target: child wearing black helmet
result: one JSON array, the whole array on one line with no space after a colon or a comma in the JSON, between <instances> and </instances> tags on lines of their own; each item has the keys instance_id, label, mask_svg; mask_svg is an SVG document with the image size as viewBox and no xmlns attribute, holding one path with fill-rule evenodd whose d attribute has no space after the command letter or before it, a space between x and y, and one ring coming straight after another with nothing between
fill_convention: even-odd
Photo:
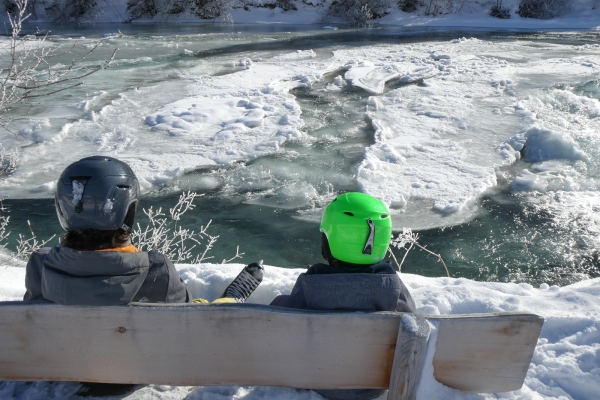
<instances>
[{"instance_id":1,"label":"child wearing black helmet","mask_svg":"<svg viewBox=\"0 0 600 400\"><path fill-rule=\"evenodd\" d=\"M391 239L392 229L390 214L385 204L373 197L366 194L353 192L343 194L335 198L326 208L323 214L320 226L322 234L322 254L329 264L318 263L312 266L304 273L300 274L290 294L278 296L272 301L271 305L291 308L317 310L393 311L406 312L415 312L415 304L408 290L390 264L384 260ZM381 395L384 391L375 389L359 389L357 390L317 390L322 396L334 400L363 400L372 399Z\"/></svg>"},{"instance_id":2,"label":"child wearing black helmet","mask_svg":"<svg viewBox=\"0 0 600 400\"><path fill-rule=\"evenodd\" d=\"M24 300L47 300L64 305L92 305L99 306L127 304L131 302L149 302L182 303L192 301L190 294L171 261L164 255L155 251L142 252L132 244L129 235L133 225L139 194L139 183L132 169L126 164L112 157L94 156L82 159L68 166L58 180L55 201L57 215L61 225L67 232L60 244L54 247L37 250L30 257L26 269ZM253 263L246 267L228 287L222 297L228 299L220 302L243 302L262 281L263 269L259 263Z\"/></svg>"}]
</instances>

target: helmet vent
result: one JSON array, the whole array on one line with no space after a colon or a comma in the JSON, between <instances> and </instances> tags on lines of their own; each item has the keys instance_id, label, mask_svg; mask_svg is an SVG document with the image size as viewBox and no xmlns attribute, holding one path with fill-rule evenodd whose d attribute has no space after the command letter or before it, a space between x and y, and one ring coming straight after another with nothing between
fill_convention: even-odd
<instances>
[{"instance_id":1,"label":"helmet vent","mask_svg":"<svg viewBox=\"0 0 600 400\"><path fill-rule=\"evenodd\" d=\"M384 219L389 217L389 215L388 214L384 214L380 216L382 217L380 218Z\"/></svg>"},{"instance_id":2,"label":"helmet vent","mask_svg":"<svg viewBox=\"0 0 600 400\"><path fill-rule=\"evenodd\" d=\"M355 216L354 213L350 212L344 212L345 215L348 215L354 217Z\"/></svg>"},{"instance_id":3,"label":"helmet vent","mask_svg":"<svg viewBox=\"0 0 600 400\"><path fill-rule=\"evenodd\" d=\"M129 185L117 185L117 188L122 189L129 189L132 187Z\"/></svg>"}]
</instances>

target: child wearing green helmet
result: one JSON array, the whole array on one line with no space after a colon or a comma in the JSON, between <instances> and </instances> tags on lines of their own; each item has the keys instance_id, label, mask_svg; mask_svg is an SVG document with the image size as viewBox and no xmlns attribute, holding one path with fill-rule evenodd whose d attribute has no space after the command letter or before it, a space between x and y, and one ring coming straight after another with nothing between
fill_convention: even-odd
<instances>
[{"instance_id":1,"label":"child wearing green helmet","mask_svg":"<svg viewBox=\"0 0 600 400\"><path fill-rule=\"evenodd\" d=\"M389 211L383 202L367 194L353 192L339 195L326 207L321 220L322 244L321 252L328 264L317 263L299 276L290 294L277 296L270 305L292 308L318 310L390 311L415 312L415 304L408 290L388 261L384 260L392 235L392 225ZM367 400L380 396L383 391L370 389L353 390L317 390L318 393L331 400Z\"/></svg>"}]
</instances>

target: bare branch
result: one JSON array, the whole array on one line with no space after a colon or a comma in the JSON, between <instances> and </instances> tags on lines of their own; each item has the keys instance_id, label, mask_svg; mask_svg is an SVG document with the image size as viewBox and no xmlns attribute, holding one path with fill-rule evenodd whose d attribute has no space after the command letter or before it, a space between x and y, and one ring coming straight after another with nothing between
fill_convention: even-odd
<instances>
[{"instance_id":1,"label":"bare branch","mask_svg":"<svg viewBox=\"0 0 600 400\"><path fill-rule=\"evenodd\" d=\"M429 250L424 246L420 245L418 242L419 234L413 233L411 229L404 228L402 233L395 238L391 239L389 251L392 255L398 266L398 270L401 271L401 268L408 254L413 247L416 246L422 250L436 257L441 262L445 269L447 276L450 277L449 269L440 254L435 253ZM406 250L402 259L398 265L398 263L394 255L393 255L391 247L395 247L399 249L404 249ZM406 245L409 245L408 249L406 249Z\"/></svg>"},{"instance_id":2,"label":"bare branch","mask_svg":"<svg viewBox=\"0 0 600 400\"><path fill-rule=\"evenodd\" d=\"M156 212L152 207L143 210L149 221L143 229L139 223L131 234L132 240L139 249L143 251L154 250L164 254L174 262L190 262L195 264L204 262L213 258L213 256L207 256L220 236L208 234L208 230L212 222L210 219L206 225L200 227L198 232L188 229L184 229L176 224L186 212L195 208L193 202L196 197L202 196L190 191L181 194L177 203L174 207L169 209L170 220L160 207ZM224 259L223 262L229 262L242 256L238 247L234 256L228 260ZM193 251L198 248L202 249L198 255L193 259Z\"/></svg>"},{"instance_id":3,"label":"bare branch","mask_svg":"<svg viewBox=\"0 0 600 400\"><path fill-rule=\"evenodd\" d=\"M19 36L22 30L22 24L31 15L26 13L28 0L15 0L16 12L8 16L10 27L10 33L8 42L0 45L0 59L7 63L0 67L0 127L12 133L7 127L13 119L6 115L14 107L22 103L28 103L31 99L52 95L82 85L83 79L95 73L108 68L115 57L118 48L114 49L112 55L98 66L92 67L83 67L82 63L109 39L102 39L93 44L82 56L72 61L68 67L54 70L50 63L51 59L73 53L76 45L71 46L67 51L61 51L61 47L48 44L48 34L44 35L40 38L29 36Z\"/></svg>"}]
</instances>

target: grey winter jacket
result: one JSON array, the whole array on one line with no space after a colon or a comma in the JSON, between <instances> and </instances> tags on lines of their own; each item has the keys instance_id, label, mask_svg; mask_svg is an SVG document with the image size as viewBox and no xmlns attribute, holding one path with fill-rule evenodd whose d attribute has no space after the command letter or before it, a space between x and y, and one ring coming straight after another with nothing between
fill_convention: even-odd
<instances>
[{"instance_id":1,"label":"grey winter jacket","mask_svg":"<svg viewBox=\"0 0 600 400\"><path fill-rule=\"evenodd\" d=\"M389 263L381 261L381 263L368 267L359 273L348 271L338 267L319 263L312 266L304 273L300 274L292 290L290 295L280 295L273 300L271 305L300 309L323 310L385 311L415 312L415 304L408 290Z\"/></svg>"},{"instance_id":2,"label":"grey winter jacket","mask_svg":"<svg viewBox=\"0 0 600 400\"><path fill-rule=\"evenodd\" d=\"M272 300L271 305L299 309L322 310L388 311L415 312L415 304L408 290L389 263L383 262L360 271L360 273L352 272L334 266L323 264L316 264L312 266L304 273L300 274L292 290L290 295L281 295ZM316 390L324 397L333 400L364 400L376 398L382 394L384 390L372 389L359 389L357 390Z\"/></svg>"},{"instance_id":3,"label":"grey winter jacket","mask_svg":"<svg viewBox=\"0 0 600 400\"><path fill-rule=\"evenodd\" d=\"M27 265L25 282L26 290L24 300L40 300L45 299L59 304L72 305L93 305L98 306L127 304L134 301L162 302L169 303L190 302L190 296L171 261L162 254L155 251L131 253L112 251L101 252L87 251L79 251L58 245L51 248L44 248L36 251L31 255Z\"/></svg>"}]
</instances>

